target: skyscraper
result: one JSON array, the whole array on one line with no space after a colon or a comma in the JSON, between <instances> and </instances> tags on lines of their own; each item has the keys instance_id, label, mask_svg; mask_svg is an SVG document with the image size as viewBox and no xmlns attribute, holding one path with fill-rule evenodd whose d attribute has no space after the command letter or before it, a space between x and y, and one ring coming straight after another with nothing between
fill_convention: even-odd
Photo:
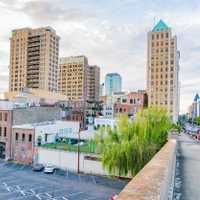
<instances>
[{"instance_id":1,"label":"skyscraper","mask_svg":"<svg viewBox=\"0 0 200 200\"><path fill-rule=\"evenodd\" d=\"M148 103L149 105L153 105L166 107L167 110L173 121L177 121L179 112L179 62L180 54L177 48L177 37L172 35L171 29L161 20L160 20L148 34L148 48L147 71L147 81Z\"/></svg>"},{"instance_id":2,"label":"skyscraper","mask_svg":"<svg viewBox=\"0 0 200 200\"><path fill-rule=\"evenodd\" d=\"M59 36L56 35L56 31L50 27L44 27L35 29L27 28L18 29L12 31L12 35L10 39L10 55L9 78L9 91L22 91L23 88L31 88L44 90L49 91L57 91L58 88L57 83L58 61L59 53Z\"/></svg>"},{"instance_id":3,"label":"skyscraper","mask_svg":"<svg viewBox=\"0 0 200 200\"><path fill-rule=\"evenodd\" d=\"M99 100L99 95L100 73L100 68L97 66L89 66L87 57L83 56L73 56L71 57L65 57L60 59L60 65L59 63L60 68L59 79L59 90L62 94L66 95L69 100L79 101L92 100Z\"/></svg>"},{"instance_id":4,"label":"skyscraper","mask_svg":"<svg viewBox=\"0 0 200 200\"><path fill-rule=\"evenodd\" d=\"M122 88L122 81L121 76L117 73L110 73L106 75L105 82L105 95L109 96L113 96L111 95L115 92L121 92Z\"/></svg>"},{"instance_id":5,"label":"skyscraper","mask_svg":"<svg viewBox=\"0 0 200 200\"><path fill-rule=\"evenodd\" d=\"M94 65L93 66L89 65L88 67L87 65L87 79L86 77L87 81L87 100L95 101L99 101L100 89L100 68L98 66Z\"/></svg>"}]
</instances>

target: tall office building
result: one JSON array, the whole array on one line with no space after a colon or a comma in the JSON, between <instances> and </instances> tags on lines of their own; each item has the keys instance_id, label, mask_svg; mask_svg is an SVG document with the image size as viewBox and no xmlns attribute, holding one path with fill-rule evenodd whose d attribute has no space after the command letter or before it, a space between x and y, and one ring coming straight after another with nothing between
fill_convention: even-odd
<instances>
[{"instance_id":1,"label":"tall office building","mask_svg":"<svg viewBox=\"0 0 200 200\"><path fill-rule=\"evenodd\" d=\"M122 88L122 81L121 76L117 73L110 73L106 75L105 82L105 95L109 96L113 96L111 95L115 92L121 92Z\"/></svg>"},{"instance_id":2,"label":"tall office building","mask_svg":"<svg viewBox=\"0 0 200 200\"><path fill-rule=\"evenodd\" d=\"M171 30L161 19L155 26L148 34L148 49L147 72L147 81L148 103L150 105L163 106L167 108L167 110L173 121L177 121L179 112L179 62L180 54L177 48L177 37L172 35Z\"/></svg>"},{"instance_id":3,"label":"tall office building","mask_svg":"<svg viewBox=\"0 0 200 200\"><path fill-rule=\"evenodd\" d=\"M100 71L99 67L95 66L89 66L88 63L88 59L84 56L75 56L71 57L66 57L60 58L60 62L59 67L60 65L59 82L59 90L62 94L66 95L69 100L79 101L92 100L98 100L99 98L99 89L100 75Z\"/></svg>"},{"instance_id":4,"label":"tall office building","mask_svg":"<svg viewBox=\"0 0 200 200\"><path fill-rule=\"evenodd\" d=\"M58 87L57 82L58 64L59 52L59 36L57 35L55 30L50 27L44 27L35 29L27 28L18 29L12 31L12 35L10 39L10 55L9 78L9 91L21 91L25 88L31 88L44 90L49 91L57 91Z\"/></svg>"},{"instance_id":5,"label":"tall office building","mask_svg":"<svg viewBox=\"0 0 200 200\"><path fill-rule=\"evenodd\" d=\"M100 68L98 66L94 65L95 66L87 66L87 79L86 77L87 81L87 99L93 101L99 101L100 89Z\"/></svg>"}]
</instances>

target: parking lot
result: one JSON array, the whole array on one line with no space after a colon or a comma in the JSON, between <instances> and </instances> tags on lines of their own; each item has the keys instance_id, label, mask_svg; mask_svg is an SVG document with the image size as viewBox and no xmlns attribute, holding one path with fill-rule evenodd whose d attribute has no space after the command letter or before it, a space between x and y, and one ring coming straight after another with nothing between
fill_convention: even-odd
<instances>
[{"instance_id":1,"label":"parking lot","mask_svg":"<svg viewBox=\"0 0 200 200\"><path fill-rule=\"evenodd\" d=\"M121 180L109 179L101 177L86 175L78 175L74 173L66 171L66 172L50 174L45 174L42 172L33 172L30 166L22 165L14 163L7 163L3 161L0 161L0 200L108 200L109 197L115 194L118 194L121 189L125 186L126 182Z\"/></svg>"}]
</instances>

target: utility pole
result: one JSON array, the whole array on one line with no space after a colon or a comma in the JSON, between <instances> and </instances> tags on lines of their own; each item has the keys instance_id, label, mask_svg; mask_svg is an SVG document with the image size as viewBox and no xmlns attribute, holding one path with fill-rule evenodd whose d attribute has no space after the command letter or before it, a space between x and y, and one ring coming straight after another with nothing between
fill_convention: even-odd
<instances>
[{"instance_id":1,"label":"utility pole","mask_svg":"<svg viewBox=\"0 0 200 200\"><path fill-rule=\"evenodd\" d=\"M78 163L77 168L77 172L79 175L80 171L80 129L79 127L78 136L78 143L77 150L78 156L78 160L77 165Z\"/></svg>"}]
</instances>

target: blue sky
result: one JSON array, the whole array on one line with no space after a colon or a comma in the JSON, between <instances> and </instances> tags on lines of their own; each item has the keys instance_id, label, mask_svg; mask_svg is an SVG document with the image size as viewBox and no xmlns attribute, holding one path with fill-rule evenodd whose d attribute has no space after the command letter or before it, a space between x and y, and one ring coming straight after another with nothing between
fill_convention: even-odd
<instances>
[{"instance_id":1,"label":"blue sky","mask_svg":"<svg viewBox=\"0 0 200 200\"><path fill-rule=\"evenodd\" d=\"M131 90L144 89L146 85L146 54L147 32L152 29L155 22L162 18L172 29L178 38L178 46L181 52L180 69L181 93L181 112L185 112L192 101L196 92L200 92L200 77L199 79L200 69L199 59L200 51L200 2L196 0L142 0L64 0L0 0L0 17L1 21L0 36L0 92L7 90L8 86L9 45L9 38L12 29L26 27L37 27L49 25L56 29L57 33L61 37L60 46L60 56L67 56L83 54L87 56L90 64L98 64L101 68L102 82L106 73L111 72L117 72L121 74L123 79L123 86L124 90Z\"/></svg>"}]
</instances>

